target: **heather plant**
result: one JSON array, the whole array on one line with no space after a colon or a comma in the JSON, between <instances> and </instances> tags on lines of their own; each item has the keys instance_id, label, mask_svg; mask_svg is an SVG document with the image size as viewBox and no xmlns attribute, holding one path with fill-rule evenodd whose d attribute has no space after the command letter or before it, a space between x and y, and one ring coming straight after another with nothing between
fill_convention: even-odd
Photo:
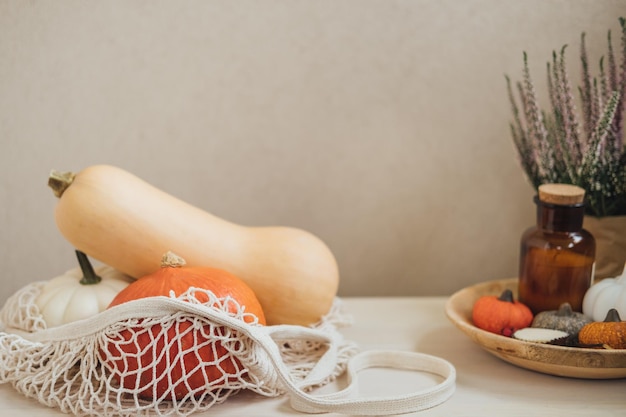
<instances>
[{"instance_id":1,"label":"heather plant","mask_svg":"<svg viewBox=\"0 0 626 417\"><path fill-rule=\"evenodd\" d=\"M518 153L520 163L528 179L535 188L544 183L562 183L578 185L586 190L586 214L597 217L626 215L626 152L624 144L624 102L626 94L626 19L620 17L621 33L621 60L619 65L612 46L611 31L608 31L608 53L599 60L599 75L591 77L585 42L585 33L581 34L580 54L582 81L578 89L578 102L574 97L566 66L566 45L559 52L553 51L552 60L547 63L547 88L551 107L549 111L541 109L533 81L530 74L527 54L524 53L523 79L515 84L519 98L518 106L510 79L506 76L508 93L513 112L511 127L513 141ZM577 102L582 109L578 113Z\"/></svg>"}]
</instances>

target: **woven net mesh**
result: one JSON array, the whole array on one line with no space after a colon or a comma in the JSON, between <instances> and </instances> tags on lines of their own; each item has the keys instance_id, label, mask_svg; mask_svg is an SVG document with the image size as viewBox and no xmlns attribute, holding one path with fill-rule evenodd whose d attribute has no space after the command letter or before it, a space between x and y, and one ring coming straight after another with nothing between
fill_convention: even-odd
<instances>
[{"instance_id":1,"label":"woven net mesh","mask_svg":"<svg viewBox=\"0 0 626 417\"><path fill-rule=\"evenodd\" d=\"M159 297L134 301L115 307L87 320L47 329L34 301L44 283L35 283L25 287L10 298L0 312L0 383L10 383L17 391L46 405L70 414L95 416L184 415L209 409L244 388L265 396L278 396L285 392L281 378L288 378L302 389L307 390L330 382L343 372L348 361L356 352L355 344L343 340L338 329L349 324L349 317L342 313L339 298L327 316L309 328L298 326L263 326L231 298L217 298L209 290L191 289L178 297ZM331 366L320 374L316 366L331 348L337 352ZM315 367L316 378L309 379Z\"/></svg>"}]
</instances>

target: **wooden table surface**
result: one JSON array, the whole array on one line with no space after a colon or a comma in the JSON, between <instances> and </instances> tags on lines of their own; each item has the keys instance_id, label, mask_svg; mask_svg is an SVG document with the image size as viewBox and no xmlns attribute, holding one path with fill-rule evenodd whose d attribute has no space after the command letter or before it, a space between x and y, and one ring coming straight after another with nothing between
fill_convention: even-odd
<instances>
[{"instance_id":1,"label":"wooden table surface","mask_svg":"<svg viewBox=\"0 0 626 417\"><path fill-rule=\"evenodd\" d=\"M606 380L584 380L547 375L516 367L493 356L471 341L451 324L445 315L444 308L447 297L421 297L383 298L343 298L344 309L353 316L354 324L342 331L345 337L356 342L361 350L382 349L415 351L438 356L451 362L457 370L456 392L448 401L434 408L416 413L421 416L560 416L626 416L626 379ZM287 397L266 398L248 391L232 396L225 403L193 416L303 416L291 408ZM408 383L428 386L436 383L432 376L405 371L370 369L360 373L360 389L363 395L401 394ZM17 393L9 384L0 384L0 416L66 416L56 409L50 409ZM341 386L341 379L321 390L327 392Z\"/></svg>"}]
</instances>

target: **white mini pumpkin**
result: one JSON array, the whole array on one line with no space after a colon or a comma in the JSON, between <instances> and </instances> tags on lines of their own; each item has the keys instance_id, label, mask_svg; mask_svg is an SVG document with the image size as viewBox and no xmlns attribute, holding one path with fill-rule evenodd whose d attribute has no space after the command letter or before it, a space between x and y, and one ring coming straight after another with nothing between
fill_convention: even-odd
<instances>
[{"instance_id":1,"label":"white mini pumpkin","mask_svg":"<svg viewBox=\"0 0 626 417\"><path fill-rule=\"evenodd\" d=\"M76 251L80 266L50 280L45 283L35 301L40 313L48 328L54 327L90 317L106 309L113 298L134 279L107 265L103 265L93 268L84 253Z\"/></svg>"},{"instance_id":2,"label":"white mini pumpkin","mask_svg":"<svg viewBox=\"0 0 626 417\"><path fill-rule=\"evenodd\" d=\"M608 311L614 307L621 317L626 317L626 266L622 275L614 278L606 278L592 285L586 293L584 297L582 306L583 312L597 322L603 321L607 315Z\"/></svg>"}]
</instances>

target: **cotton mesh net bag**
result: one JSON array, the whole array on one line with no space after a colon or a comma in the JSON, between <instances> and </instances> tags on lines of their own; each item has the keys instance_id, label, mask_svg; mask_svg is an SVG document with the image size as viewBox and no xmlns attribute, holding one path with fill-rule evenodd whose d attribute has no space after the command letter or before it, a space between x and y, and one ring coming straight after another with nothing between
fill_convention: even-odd
<instances>
[{"instance_id":1,"label":"cotton mesh net bag","mask_svg":"<svg viewBox=\"0 0 626 417\"><path fill-rule=\"evenodd\" d=\"M74 415L105 416L154 416L187 415L211 408L241 390L250 390L268 398L288 394L292 408L307 413L333 412L366 415L393 414L423 410L441 404L453 394L455 387L455 371L453 366L443 359L414 352L374 351L358 352L357 345L341 337L340 328L349 324L349 316L342 312L341 301L337 298L331 311L318 323L309 327L290 325L262 326L230 297L218 298L210 291L193 288L179 296L143 298L116 306L90 318L48 329L34 301L45 283L29 284L10 297L0 313L0 383L10 383L18 392L43 404ZM364 398L358 394L356 381L358 372L369 367L392 367L432 373L440 376L442 381L434 386L403 395L381 398ZM347 376L347 387L333 394L315 395L314 388L325 385L344 372Z\"/></svg>"}]
</instances>

